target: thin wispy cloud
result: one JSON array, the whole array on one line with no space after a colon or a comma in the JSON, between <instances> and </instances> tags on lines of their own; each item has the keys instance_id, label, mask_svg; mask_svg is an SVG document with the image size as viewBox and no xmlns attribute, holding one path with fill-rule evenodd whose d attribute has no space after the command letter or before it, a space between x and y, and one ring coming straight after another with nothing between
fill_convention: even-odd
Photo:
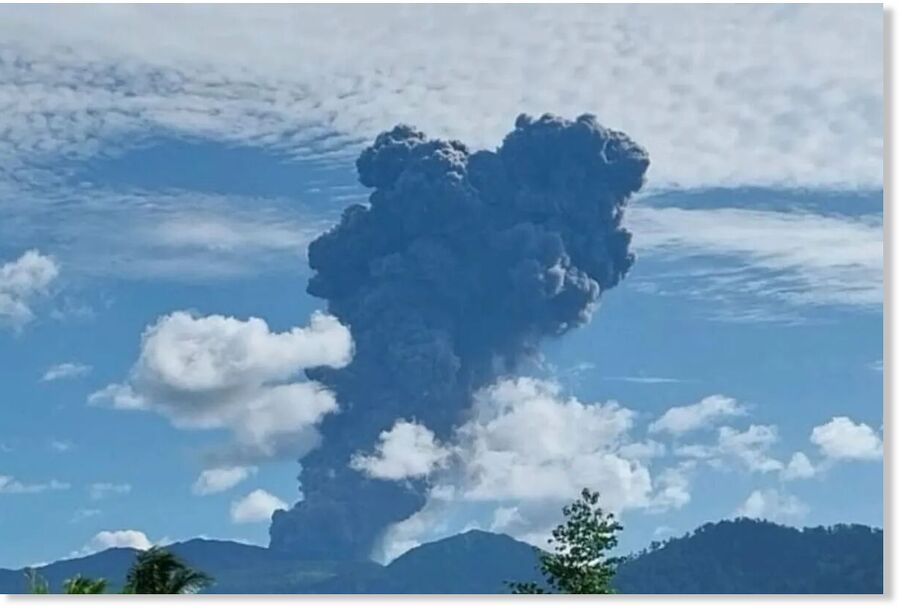
<instances>
[{"instance_id":1,"label":"thin wispy cloud","mask_svg":"<svg viewBox=\"0 0 900 609\"><path fill-rule=\"evenodd\" d=\"M880 216L838 217L803 212L795 213L728 208L709 209L655 208L636 206L629 212L628 223L634 232L637 254L664 261L700 260L704 257L716 257L718 263L684 271L668 273L655 279L667 290L695 297L740 303L735 314L751 315L761 303L782 303L793 307L840 306L880 312L883 292L883 228ZM652 274L643 281L655 282Z\"/></svg>"},{"instance_id":2,"label":"thin wispy cloud","mask_svg":"<svg viewBox=\"0 0 900 609\"><path fill-rule=\"evenodd\" d=\"M51 366L46 371L40 380L48 382L77 378L85 376L91 372L92 367L88 365L76 362L65 362Z\"/></svg>"},{"instance_id":3,"label":"thin wispy cloud","mask_svg":"<svg viewBox=\"0 0 900 609\"><path fill-rule=\"evenodd\" d=\"M61 491L70 489L71 485L65 482L61 482L55 479L45 482L24 482L8 475L0 475L0 494L33 494L54 491Z\"/></svg>"},{"instance_id":4,"label":"thin wispy cloud","mask_svg":"<svg viewBox=\"0 0 900 609\"><path fill-rule=\"evenodd\" d=\"M602 379L603 380L629 383L644 384L674 384L692 382L688 380L668 377L646 376L609 376Z\"/></svg>"},{"instance_id":5,"label":"thin wispy cloud","mask_svg":"<svg viewBox=\"0 0 900 609\"><path fill-rule=\"evenodd\" d=\"M61 453L65 453L70 451L74 449L76 444L70 440L64 440L54 439L49 442L50 447L54 452Z\"/></svg>"},{"instance_id":6,"label":"thin wispy cloud","mask_svg":"<svg viewBox=\"0 0 900 609\"><path fill-rule=\"evenodd\" d=\"M88 488L88 492L91 499L95 501L102 500L115 495L124 495L130 493L132 489L131 485L126 483L94 482Z\"/></svg>"},{"instance_id":7,"label":"thin wispy cloud","mask_svg":"<svg viewBox=\"0 0 900 609\"><path fill-rule=\"evenodd\" d=\"M296 201L182 191L153 192L140 190L121 191L90 188L73 191L65 189L59 193L46 191L18 193L19 201L8 208L15 221L0 225L0 236L6 244L54 243L54 257L65 260L67 273L78 276L170 279L186 281L303 271L307 244L330 225L331 219L311 212ZM30 319L30 310L23 310L18 301L7 317L17 321ZM4 317L2 283L0 278L0 323ZM60 197L69 199L65 205Z\"/></svg>"},{"instance_id":8,"label":"thin wispy cloud","mask_svg":"<svg viewBox=\"0 0 900 609\"><path fill-rule=\"evenodd\" d=\"M75 523L83 521L87 519L92 518L98 516L102 513L100 509L86 508L79 508L73 515L70 522Z\"/></svg>"}]
</instances>

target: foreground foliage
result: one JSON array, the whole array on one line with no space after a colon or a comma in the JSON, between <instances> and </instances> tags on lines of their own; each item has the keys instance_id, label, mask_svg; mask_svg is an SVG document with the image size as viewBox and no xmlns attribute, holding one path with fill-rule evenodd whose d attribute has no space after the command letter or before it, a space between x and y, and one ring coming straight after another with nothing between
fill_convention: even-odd
<instances>
[{"instance_id":1,"label":"foreground foliage","mask_svg":"<svg viewBox=\"0 0 900 609\"><path fill-rule=\"evenodd\" d=\"M611 583L621 559L607 556L618 544L616 534L623 529L611 514L605 513L599 506L599 493L584 489L581 494L581 498L562 510L566 521L554 529L548 542L553 546L553 552L540 552L540 569L546 580L547 590L534 582L510 583L512 592L518 594L538 594L553 593L576 594L610 594L615 592Z\"/></svg>"},{"instance_id":2,"label":"foreground foliage","mask_svg":"<svg viewBox=\"0 0 900 609\"><path fill-rule=\"evenodd\" d=\"M123 592L127 594L192 594L200 591L213 583L213 579L203 572L193 569L185 564L178 556L163 548L153 547L139 553L128 572Z\"/></svg>"},{"instance_id":3,"label":"foreground foliage","mask_svg":"<svg viewBox=\"0 0 900 609\"><path fill-rule=\"evenodd\" d=\"M172 552L163 548L153 547L138 553L128 572L122 594L191 594L199 592L213 583L214 579L203 572L191 568ZM63 581L62 594L104 594L107 590L107 581L101 577L96 579L77 575ZM48 581L34 569L25 570L28 594L52 594Z\"/></svg>"}]
</instances>

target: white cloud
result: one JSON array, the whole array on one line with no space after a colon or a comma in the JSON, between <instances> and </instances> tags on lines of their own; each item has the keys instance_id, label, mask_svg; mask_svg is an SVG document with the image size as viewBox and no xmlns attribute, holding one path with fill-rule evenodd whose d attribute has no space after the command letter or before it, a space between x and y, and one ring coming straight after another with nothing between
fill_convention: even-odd
<instances>
[{"instance_id":1,"label":"white cloud","mask_svg":"<svg viewBox=\"0 0 900 609\"><path fill-rule=\"evenodd\" d=\"M53 259L35 250L29 250L17 259L0 265L0 326L4 325L19 329L34 318L33 301L38 297L46 294L51 284L59 274L59 268Z\"/></svg>"},{"instance_id":2,"label":"white cloud","mask_svg":"<svg viewBox=\"0 0 900 609\"><path fill-rule=\"evenodd\" d=\"M816 469L807 456L801 452L795 452L781 474L782 479L787 480L803 479L812 478L816 473Z\"/></svg>"},{"instance_id":3,"label":"white cloud","mask_svg":"<svg viewBox=\"0 0 900 609\"><path fill-rule=\"evenodd\" d=\"M192 492L197 495L208 495L222 492L235 486L252 475L256 474L257 468L245 466L234 466L236 467L213 468L202 471L197 479L192 486Z\"/></svg>"},{"instance_id":4,"label":"white cloud","mask_svg":"<svg viewBox=\"0 0 900 609\"><path fill-rule=\"evenodd\" d=\"M700 402L690 405L670 408L657 420L652 423L648 428L651 433L667 433L676 436L707 427L723 418L743 415L746 411L735 399L720 395L713 395L702 399Z\"/></svg>"},{"instance_id":5,"label":"white cloud","mask_svg":"<svg viewBox=\"0 0 900 609\"><path fill-rule=\"evenodd\" d=\"M583 487L598 489L603 508L617 514L634 509L661 511L683 507L690 499L687 464L666 468L655 478L647 463L663 455L665 447L651 440L635 441L628 435L633 426L634 413L616 403L585 403L564 394L559 384L525 377L503 380L476 393L469 420L458 428L451 443L444 446L453 452L446 468L435 472L427 504L421 511L387 530L382 546L376 550L376 558L385 561L423 542L459 532L461 523L508 534L545 547L548 532L558 523L561 508L575 498Z\"/></svg>"},{"instance_id":6,"label":"white cloud","mask_svg":"<svg viewBox=\"0 0 900 609\"><path fill-rule=\"evenodd\" d=\"M675 446L672 451L675 456L692 461L702 461L718 469L726 469L731 463L736 463L750 472L761 473L783 472L785 465L769 455L769 451L778 442L778 431L776 426L751 424L744 432L725 425L719 428L716 444L692 444Z\"/></svg>"},{"instance_id":7,"label":"white cloud","mask_svg":"<svg viewBox=\"0 0 900 609\"><path fill-rule=\"evenodd\" d=\"M34 483L25 483L11 476L5 475L0 475L0 494L33 494L51 491L58 491L67 490L72 487L70 484L53 479L48 482Z\"/></svg>"},{"instance_id":8,"label":"white cloud","mask_svg":"<svg viewBox=\"0 0 900 609\"><path fill-rule=\"evenodd\" d=\"M393 480L424 477L432 473L435 469L443 467L450 455L450 451L439 443L431 430L420 424L399 419L391 429L381 432L373 455L355 453L350 464L353 469L364 472L367 476L378 479Z\"/></svg>"},{"instance_id":9,"label":"white cloud","mask_svg":"<svg viewBox=\"0 0 900 609\"><path fill-rule=\"evenodd\" d=\"M524 523L517 507L513 506L500 506L494 510L489 530L499 532L509 529L512 525Z\"/></svg>"},{"instance_id":10,"label":"white cloud","mask_svg":"<svg viewBox=\"0 0 900 609\"><path fill-rule=\"evenodd\" d=\"M154 545L142 531L134 530L105 530L98 533L78 552L73 553L70 558L91 554L112 548L132 548L140 550L145 550Z\"/></svg>"},{"instance_id":11,"label":"white cloud","mask_svg":"<svg viewBox=\"0 0 900 609\"><path fill-rule=\"evenodd\" d=\"M650 509L658 512L670 509L678 509L688 504L691 500L689 472L693 466L681 464L679 466L667 468L656 478L655 483L657 490L651 502Z\"/></svg>"},{"instance_id":12,"label":"white cloud","mask_svg":"<svg viewBox=\"0 0 900 609\"><path fill-rule=\"evenodd\" d=\"M7 213L16 220L0 225L0 240L9 247L27 247L34 243L54 243L55 255L66 263L67 275L127 279L144 278L180 281L215 280L265 275L298 275L303 274L308 243L333 223L334 217L317 209L307 197L255 196L173 189L160 192L143 190L121 190L91 185L42 187L37 190L24 190L17 185L5 193L0 173L0 194L12 200ZM86 305L71 302L55 316L89 316L93 313ZM69 210L77 210L77 221L68 215ZM346 179L354 179L353 170L347 169Z\"/></svg>"},{"instance_id":13,"label":"white cloud","mask_svg":"<svg viewBox=\"0 0 900 609\"><path fill-rule=\"evenodd\" d=\"M69 451L73 449L75 445L72 441L66 440L54 439L50 441L49 445L52 450L59 453L64 453Z\"/></svg>"},{"instance_id":14,"label":"white cloud","mask_svg":"<svg viewBox=\"0 0 900 609\"><path fill-rule=\"evenodd\" d=\"M746 431L740 432L728 426L719 429L718 449L721 454L736 458L746 466L750 471L763 473L783 470L783 464L766 453L778 440L777 426L750 425Z\"/></svg>"},{"instance_id":15,"label":"white cloud","mask_svg":"<svg viewBox=\"0 0 900 609\"><path fill-rule=\"evenodd\" d=\"M50 366L42 377L42 381L48 382L66 379L71 379L81 377L86 375L92 370L92 366L74 362L67 362Z\"/></svg>"},{"instance_id":16,"label":"white cloud","mask_svg":"<svg viewBox=\"0 0 900 609\"><path fill-rule=\"evenodd\" d=\"M135 140L153 130L289 149L298 155L338 156L396 122L413 122L437 136L454 137L478 146L495 145L519 112L597 113L607 123L630 133L653 153L652 181L683 186L760 183L881 185L882 175L882 12L878 6L631 6L627 5L421 6L114 7L52 9L40 6L4 8L0 31L4 43L0 98L8 100L0 128L5 134L0 158L14 180L40 179L40 161L55 153L77 158L93 155L109 141Z\"/></svg>"},{"instance_id":17,"label":"white cloud","mask_svg":"<svg viewBox=\"0 0 900 609\"><path fill-rule=\"evenodd\" d=\"M101 510L93 508L79 508L74 514L70 522L74 523L98 516L101 514Z\"/></svg>"},{"instance_id":18,"label":"white cloud","mask_svg":"<svg viewBox=\"0 0 900 609\"><path fill-rule=\"evenodd\" d=\"M141 354L126 383L110 385L90 396L90 403L110 403L115 408L151 410L166 416L176 427L198 429L231 429L236 442L218 459L240 462L279 458L286 449L292 460L319 440L314 427L325 414L337 410L338 406L332 394L318 383L299 379L305 368L316 366L342 367L348 363L352 355L352 341L349 331L331 316L315 312L308 327L299 327L280 333L271 331L265 321L254 317L245 321L218 315L200 317L184 312L176 312L163 317L144 331L141 343Z\"/></svg>"},{"instance_id":19,"label":"white cloud","mask_svg":"<svg viewBox=\"0 0 900 609\"><path fill-rule=\"evenodd\" d=\"M662 525L655 528L652 535L656 539L667 539L672 537L676 532L674 528L666 525Z\"/></svg>"},{"instance_id":20,"label":"white cloud","mask_svg":"<svg viewBox=\"0 0 900 609\"><path fill-rule=\"evenodd\" d=\"M693 444L688 445L681 445L674 447L672 452L675 456L688 459L705 460L709 460L717 458L718 454L718 447L713 445Z\"/></svg>"},{"instance_id":21,"label":"white cloud","mask_svg":"<svg viewBox=\"0 0 900 609\"><path fill-rule=\"evenodd\" d=\"M778 522L792 523L802 521L809 512L809 507L796 497L788 494L782 494L772 488L763 490L754 490L741 506L735 511L734 516L768 520Z\"/></svg>"},{"instance_id":22,"label":"white cloud","mask_svg":"<svg viewBox=\"0 0 900 609\"><path fill-rule=\"evenodd\" d=\"M219 255L237 251L243 256L256 250L265 250L276 249L302 251L310 241L310 232L294 225L266 224L239 222L220 215L194 214L167 218L159 225L147 228L149 241L171 248L195 248L208 250Z\"/></svg>"},{"instance_id":23,"label":"white cloud","mask_svg":"<svg viewBox=\"0 0 900 609\"><path fill-rule=\"evenodd\" d=\"M231 518L234 523L242 523L263 522L269 520L273 512L278 509L285 509L289 506L283 501L277 497L261 489L256 489L244 497L232 503L231 508Z\"/></svg>"},{"instance_id":24,"label":"white cloud","mask_svg":"<svg viewBox=\"0 0 900 609\"><path fill-rule=\"evenodd\" d=\"M126 483L95 482L90 485L88 489L90 498L95 501L98 501L114 495L122 495L130 493L132 489L131 485Z\"/></svg>"},{"instance_id":25,"label":"white cloud","mask_svg":"<svg viewBox=\"0 0 900 609\"><path fill-rule=\"evenodd\" d=\"M683 379L681 379L666 377L642 376L614 376L610 377L603 377L603 380L612 381L616 381L640 384L678 384L688 382Z\"/></svg>"},{"instance_id":26,"label":"white cloud","mask_svg":"<svg viewBox=\"0 0 900 609\"><path fill-rule=\"evenodd\" d=\"M458 138L474 147L495 147L520 112L595 113L607 124L626 131L651 152L650 188L753 184L881 187L883 174L883 16L878 6L631 6L627 5L515 6L282 6L254 7L137 6L99 9L74 6L48 12L48 6L7 7L0 10L0 101L5 109L0 121L0 191L15 221L0 226L0 242L60 243L67 266L81 273L194 279L291 270L322 225L296 219L296 203L183 191L109 190L79 175L79 161L116 156L130 145L161 135L250 146L321 164L348 161L376 134L398 122L413 122L433 136ZM797 226L763 217L707 213L698 222L675 211L633 209L629 222L651 224L636 232L639 249L676 233L682 247L739 254L751 242L757 259L786 273L787 288L769 287L775 297L876 305L882 301L868 252L874 245L871 225L833 231L836 254L823 249L801 269L791 266L809 250L808 227L839 222L816 217ZM835 265L857 228L870 238L863 263L858 270ZM734 290L752 291L751 281L718 277ZM787 239L769 239L795 227Z\"/></svg>"},{"instance_id":27,"label":"white cloud","mask_svg":"<svg viewBox=\"0 0 900 609\"><path fill-rule=\"evenodd\" d=\"M883 455L882 441L872 428L864 423L855 423L847 417L833 417L829 422L814 428L811 434L810 439L819 449L826 458L837 460L881 460Z\"/></svg>"},{"instance_id":28,"label":"white cloud","mask_svg":"<svg viewBox=\"0 0 900 609\"><path fill-rule=\"evenodd\" d=\"M883 268L882 221L880 216L842 217L821 215L805 212L782 212L727 208L705 209L683 209L675 207L650 207L638 205L629 210L627 223L634 232L634 245L639 254L660 256L668 259L707 256L729 257L737 260L731 264L717 266L703 271L703 280L707 288L698 288L694 275L687 276L683 290L690 295L702 298L715 298L721 309L725 298L742 298L738 302L747 310L752 303L772 301L794 305L841 305L880 311L883 297ZM669 290L680 290L669 274L664 279ZM729 311L720 314L727 318Z\"/></svg>"},{"instance_id":29,"label":"white cloud","mask_svg":"<svg viewBox=\"0 0 900 609\"><path fill-rule=\"evenodd\" d=\"M618 450L618 454L627 459L641 462L645 462L662 457L666 454L666 446L652 439L649 439L641 442L635 442L624 445Z\"/></svg>"},{"instance_id":30,"label":"white cloud","mask_svg":"<svg viewBox=\"0 0 900 609\"><path fill-rule=\"evenodd\" d=\"M567 499L577 494L584 485L605 489L605 501L616 508L643 502L651 487L650 474L642 467L615 454L632 425L633 413L613 402L605 404L584 404L572 398L564 398L558 385L529 378L519 378L500 382L476 394L472 419L459 429L458 440L466 475L465 495L474 499L509 500Z\"/></svg>"},{"instance_id":31,"label":"white cloud","mask_svg":"<svg viewBox=\"0 0 900 609\"><path fill-rule=\"evenodd\" d=\"M147 549L152 545L144 532L133 530L119 530L117 531L102 531L93 538L90 543L91 547L96 551L114 547L128 547L142 550Z\"/></svg>"}]
</instances>

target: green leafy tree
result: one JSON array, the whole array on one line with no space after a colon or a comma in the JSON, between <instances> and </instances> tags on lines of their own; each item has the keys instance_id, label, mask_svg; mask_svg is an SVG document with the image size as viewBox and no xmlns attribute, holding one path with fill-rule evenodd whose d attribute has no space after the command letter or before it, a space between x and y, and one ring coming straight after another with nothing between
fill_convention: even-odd
<instances>
[{"instance_id":1,"label":"green leafy tree","mask_svg":"<svg viewBox=\"0 0 900 609\"><path fill-rule=\"evenodd\" d=\"M138 554L128 572L123 592L129 594L191 594L199 592L213 583L214 579L202 572L194 569L185 564L181 559L168 550L154 546L149 549Z\"/></svg>"},{"instance_id":2,"label":"green leafy tree","mask_svg":"<svg viewBox=\"0 0 900 609\"><path fill-rule=\"evenodd\" d=\"M63 594L104 594L107 586L107 581L102 578L94 579L86 577L77 574L75 577L65 580L63 584Z\"/></svg>"},{"instance_id":3,"label":"green leafy tree","mask_svg":"<svg viewBox=\"0 0 900 609\"><path fill-rule=\"evenodd\" d=\"M514 594L541 594L552 593L575 594L611 594L615 592L612 586L612 579L622 559L608 556L609 552L617 546L617 532L622 530L622 526L617 522L612 514L604 513L599 506L599 493L583 489L580 499L562 509L565 522L554 529L548 542L553 548L552 552L540 552L540 569L546 580L547 590L534 582L509 584Z\"/></svg>"}]
</instances>

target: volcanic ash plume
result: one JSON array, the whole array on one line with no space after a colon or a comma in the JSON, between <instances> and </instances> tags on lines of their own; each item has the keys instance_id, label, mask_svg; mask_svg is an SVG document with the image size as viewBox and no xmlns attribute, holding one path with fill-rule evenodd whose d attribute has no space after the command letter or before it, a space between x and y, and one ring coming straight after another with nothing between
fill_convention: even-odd
<instances>
[{"instance_id":1,"label":"volcanic ash plume","mask_svg":"<svg viewBox=\"0 0 900 609\"><path fill-rule=\"evenodd\" d=\"M588 321L603 292L617 285L635 260L629 249L631 235L621 225L627 198L641 187L649 161L645 151L622 133L604 128L589 114L570 121L547 114L536 120L523 114L498 150L471 152L460 142L433 140L405 124L381 134L359 157L357 167L361 183L373 189L368 204L346 208L338 225L311 243L308 260L314 272L307 292L327 300L329 311L351 329L356 349L352 362L343 369L319 368L308 371L310 377L334 389L342 411L325 419L322 446L304 459L301 477L303 500L288 511L276 511L271 527L271 547L311 558L366 558L383 528L418 511L424 503L424 480L399 482L372 479L350 467L355 452L368 451L399 418L422 423L443 441L461 421L474 391L511 371L525 357L535 352L542 336L558 336Z\"/></svg>"}]
</instances>

